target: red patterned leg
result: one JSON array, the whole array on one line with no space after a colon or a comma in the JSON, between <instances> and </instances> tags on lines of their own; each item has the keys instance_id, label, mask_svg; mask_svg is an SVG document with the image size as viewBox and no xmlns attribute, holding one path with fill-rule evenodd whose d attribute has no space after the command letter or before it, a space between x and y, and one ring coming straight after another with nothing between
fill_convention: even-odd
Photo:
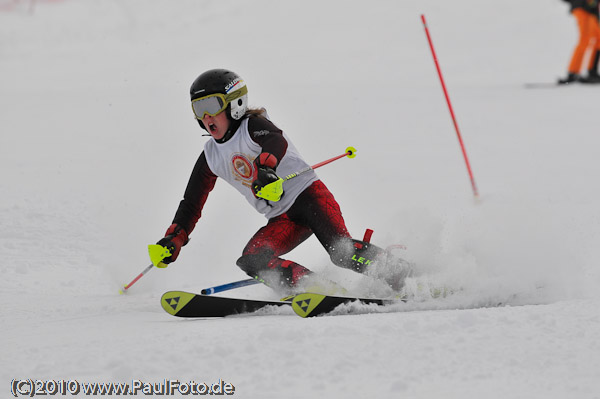
<instances>
[{"instance_id":1,"label":"red patterned leg","mask_svg":"<svg viewBox=\"0 0 600 399\"><path fill-rule=\"evenodd\" d=\"M261 274L269 270L277 271L281 276L280 285L289 286L294 286L302 276L309 274L310 270L294 262L280 258L279 256L289 252L309 237L313 233L307 227L292 221L285 214L269 220L267 225L263 227L250 239L237 263L249 276L261 278Z\"/></svg>"},{"instance_id":2,"label":"red patterned leg","mask_svg":"<svg viewBox=\"0 0 600 399\"><path fill-rule=\"evenodd\" d=\"M271 260L268 264L269 269L275 269L281 272L283 279L284 284L291 287L295 286L302 277L308 274L313 273L310 270L292 261L281 259L283 258L276 257Z\"/></svg>"},{"instance_id":3,"label":"red patterned leg","mask_svg":"<svg viewBox=\"0 0 600 399\"><path fill-rule=\"evenodd\" d=\"M350 234L347 229L340 207L333 195L322 182L318 180L305 190L298 198L288 213L291 219L308 226L316 236L323 246L332 257L339 257L341 252L345 253L352 250L352 242Z\"/></svg>"}]
</instances>

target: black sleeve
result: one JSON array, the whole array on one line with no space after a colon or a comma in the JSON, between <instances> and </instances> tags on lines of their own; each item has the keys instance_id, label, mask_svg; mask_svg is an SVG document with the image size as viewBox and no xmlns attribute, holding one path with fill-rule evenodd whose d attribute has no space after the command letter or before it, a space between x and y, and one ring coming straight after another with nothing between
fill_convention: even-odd
<instances>
[{"instance_id":1,"label":"black sleeve","mask_svg":"<svg viewBox=\"0 0 600 399\"><path fill-rule=\"evenodd\" d=\"M188 235L192 232L201 215L202 210L209 194L214 187L217 177L209 168L204 152L202 152L194 167L184 194L184 198L180 203L173 221L184 229Z\"/></svg>"},{"instance_id":2,"label":"black sleeve","mask_svg":"<svg viewBox=\"0 0 600 399\"><path fill-rule=\"evenodd\" d=\"M286 153L288 144L286 139L284 138L282 130L277 127L269 120L262 116L253 116L249 118L248 129L251 139L262 147L262 152L273 154L279 162Z\"/></svg>"},{"instance_id":3,"label":"black sleeve","mask_svg":"<svg viewBox=\"0 0 600 399\"><path fill-rule=\"evenodd\" d=\"M564 0L571 4L571 11L578 8L582 8L583 9L587 12L596 15L598 11L598 1L596 0Z\"/></svg>"}]
</instances>

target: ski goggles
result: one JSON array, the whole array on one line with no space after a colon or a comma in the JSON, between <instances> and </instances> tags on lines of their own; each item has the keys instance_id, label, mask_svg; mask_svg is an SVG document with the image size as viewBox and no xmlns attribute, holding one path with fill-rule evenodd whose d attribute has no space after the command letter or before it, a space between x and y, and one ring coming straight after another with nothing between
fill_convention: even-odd
<instances>
[{"instance_id":1,"label":"ski goggles","mask_svg":"<svg viewBox=\"0 0 600 399\"><path fill-rule=\"evenodd\" d=\"M248 91L246 85L238 90L227 94L218 93L212 94L192 100L192 107L194 114L197 119L202 119L207 114L211 116L215 116L227 108L229 103L247 94Z\"/></svg>"}]
</instances>

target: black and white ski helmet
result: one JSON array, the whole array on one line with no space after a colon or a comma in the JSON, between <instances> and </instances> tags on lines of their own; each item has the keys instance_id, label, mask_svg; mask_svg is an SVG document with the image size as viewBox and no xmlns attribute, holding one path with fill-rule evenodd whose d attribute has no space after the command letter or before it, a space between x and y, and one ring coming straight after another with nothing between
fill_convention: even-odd
<instances>
[{"instance_id":1,"label":"black and white ski helmet","mask_svg":"<svg viewBox=\"0 0 600 399\"><path fill-rule=\"evenodd\" d=\"M233 72L225 69L213 69L205 72L198 76L192 84L190 90L191 101L213 94L219 93L224 95L228 104L229 116L234 120L240 120L244 115L248 107L247 90L246 84L240 76Z\"/></svg>"}]
</instances>

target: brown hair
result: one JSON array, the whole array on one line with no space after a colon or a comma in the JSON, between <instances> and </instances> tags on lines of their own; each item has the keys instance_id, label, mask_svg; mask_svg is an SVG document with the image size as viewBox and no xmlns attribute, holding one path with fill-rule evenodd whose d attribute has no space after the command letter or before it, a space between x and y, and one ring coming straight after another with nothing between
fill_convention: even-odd
<instances>
[{"instance_id":1,"label":"brown hair","mask_svg":"<svg viewBox=\"0 0 600 399\"><path fill-rule=\"evenodd\" d=\"M245 115L246 117L253 116L262 116L266 113L266 109L262 107L260 108L250 108L250 107L246 110Z\"/></svg>"}]
</instances>

